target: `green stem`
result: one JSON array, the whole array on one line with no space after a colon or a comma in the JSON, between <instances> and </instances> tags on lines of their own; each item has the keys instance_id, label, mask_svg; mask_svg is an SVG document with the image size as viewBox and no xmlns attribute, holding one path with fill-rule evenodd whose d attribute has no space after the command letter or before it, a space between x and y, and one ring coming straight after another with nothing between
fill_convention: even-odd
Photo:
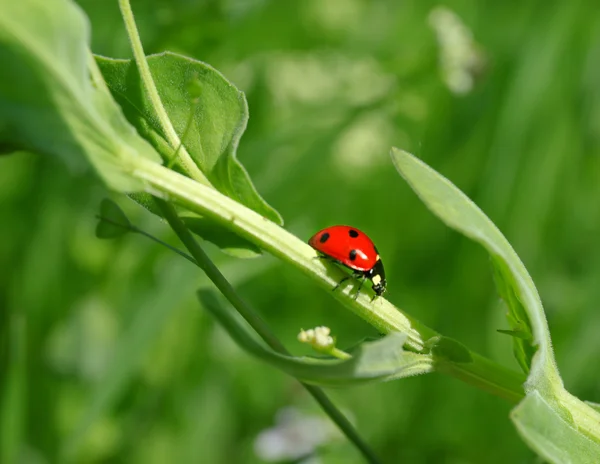
<instances>
[{"instance_id":1,"label":"green stem","mask_svg":"<svg viewBox=\"0 0 600 464\"><path fill-rule=\"evenodd\" d=\"M173 150L179 150L178 162L187 174L193 179L205 185L211 185L207 178L194 162L179 138L163 105L157 89L152 77L148 63L146 59L129 0L119 0L119 5L142 82L156 112L163 133L171 146Z\"/></svg>"},{"instance_id":2,"label":"green stem","mask_svg":"<svg viewBox=\"0 0 600 464\"><path fill-rule=\"evenodd\" d=\"M406 348L418 352L425 352L425 341L439 334L403 312L382 297L372 302L370 296L364 293L355 300L350 295L353 286L334 292L330 292L345 275L337 266L315 259L316 252L304 242L262 216L215 190L140 157L132 176L149 184L153 192L161 192L171 200L228 228L277 257L291 264L311 278L345 306L353 311L382 333L399 332L407 334ZM478 388L511 401L516 401L524 396L522 384L525 380L525 376L507 369L475 353L471 353L472 362L445 364L443 371Z\"/></svg>"},{"instance_id":3,"label":"green stem","mask_svg":"<svg viewBox=\"0 0 600 464\"><path fill-rule=\"evenodd\" d=\"M344 351L334 347L329 351L326 353L328 354L342 360L346 360L351 358L352 356Z\"/></svg>"},{"instance_id":4,"label":"green stem","mask_svg":"<svg viewBox=\"0 0 600 464\"><path fill-rule=\"evenodd\" d=\"M198 265L221 292L267 344L274 350L282 354L289 355L288 351L258 314L240 298L231 285L202 249L181 220L171 204L155 197L155 202L166 220L193 257ZM306 389L320 405L327 414L348 438L360 451L368 462L374 464L380 463L378 459L344 415L340 412L320 388L303 383L302 384Z\"/></svg>"},{"instance_id":5,"label":"green stem","mask_svg":"<svg viewBox=\"0 0 600 464\"><path fill-rule=\"evenodd\" d=\"M96 217L100 220L111 224L115 226L120 227L130 232L135 233L142 235L163 246L174 252L194 264L197 265L197 264L193 257L161 240L154 236L135 226L131 224L127 226L111 220L112 219L107 218L97 215Z\"/></svg>"}]
</instances>

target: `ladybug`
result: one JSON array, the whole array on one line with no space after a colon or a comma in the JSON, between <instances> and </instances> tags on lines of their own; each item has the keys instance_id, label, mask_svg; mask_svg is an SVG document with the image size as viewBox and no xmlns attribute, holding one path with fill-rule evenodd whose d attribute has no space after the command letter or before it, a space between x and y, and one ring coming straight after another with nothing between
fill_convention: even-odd
<instances>
[{"instance_id":1,"label":"ladybug","mask_svg":"<svg viewBox=\"0 0 600 464\"><path fill-rule=\"evenodd\" d=\"M353 227L342 225L336 225L324 229L318 232L309 239L308 244L320 253L319 257L327 259L353 270L352 276L360 279L360 283L354 299L356 299L364 282L368 278L372 283L372 288L376 295L372 298L380 296L386 291L386 281L384 267L377 249L371 239L363 232ZM343 278L333 290L337 289L341 284L351 277L350 276Z\"/></svg>"}]
</instances>

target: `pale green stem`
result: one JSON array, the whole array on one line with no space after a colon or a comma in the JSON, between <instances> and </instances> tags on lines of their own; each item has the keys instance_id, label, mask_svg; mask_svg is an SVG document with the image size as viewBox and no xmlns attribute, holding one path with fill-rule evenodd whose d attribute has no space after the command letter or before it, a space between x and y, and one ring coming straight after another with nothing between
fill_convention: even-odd
<instances>
[{"instance_id":1,"label":"pale green stem","mask_svg":"<svg viewBox=\"0 0 600 464\"><path fill-rule=\"evenodd\" d=\"M352 356L344 351L334 347L330 350L327 351L327 354L331 354L330 355L342 360L346 360L352 358Z\"/></svg>"},{"instance_id":2,"label":"pale green stem","mask_svg":"<svg viewBox=\"0 0 600 464\"><path fill-rule=\"evenodd\" d=\"M164 107L153 79L147 62L129 1L130 0L119 0L119 5L129 38L137 66L145 89L152 103L153 108L156 112L163 133L174 151L179 149L178 160L177 160L189 177L206 185L211 185L209 181L195 163L178 136Z\"/></svg>"},{"instance_id":3,"label":"pale green stem","mask_svg":"<svg viewBox=\"0 0 600 464\"><path fill-rule=\"evenodd\" d=\"M112 219L107 218L97 215L96 217L100 220L111 224L115 226L126 230L132 233L136 233L142 235L159 244L179 255L185 259L196 265L197 264L193 257L163 241L158 238L131 224L127 226L111 220Z\"/></svg>"}]
</instances>

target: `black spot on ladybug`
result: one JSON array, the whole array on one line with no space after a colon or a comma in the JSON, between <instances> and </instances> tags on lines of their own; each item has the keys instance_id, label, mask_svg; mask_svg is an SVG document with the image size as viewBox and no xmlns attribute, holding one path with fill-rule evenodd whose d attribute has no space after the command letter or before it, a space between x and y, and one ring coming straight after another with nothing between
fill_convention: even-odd
<instances>
[{"instance_id":1,"label":"black spot on ladybug","mask_svg":"<svg viewBox=\"0 0 600 464\"><path fill-rule=\"evenodd\" d=\"M320 243L324 243L330 238L330 234L326 232L319 238Z\"/></svg>"},{"instance_id":2,"label":"black spot on ladybug","mask_svg":"<svg viewBox=\"0 0 600 464\"><path fill-rule=\"evenodd\" d=\"M348 233L351 238L355 238L359 236L359 234L356 230L350 229Z\"/></svg>"},{"instance_id":3,"label":"black spot on ladybug","mask_svg":"<svg viewBox=\"0 0 600 464\"><path fill-rule=\"evenodd\" d=\"M352 262L353 261L356 259L357 254L357 250L353 249L349 252L349 258Z\"/></svg>"}]
</instances>

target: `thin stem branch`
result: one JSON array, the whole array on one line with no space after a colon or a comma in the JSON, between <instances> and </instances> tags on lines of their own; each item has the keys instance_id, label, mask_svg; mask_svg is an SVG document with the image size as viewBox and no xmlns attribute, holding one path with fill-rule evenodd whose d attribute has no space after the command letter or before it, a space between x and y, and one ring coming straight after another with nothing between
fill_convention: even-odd
<instances>
[{"instance_id":1,"label":"thin stem branch","mask_svg":"<svg viewBox=\"0 0 600 464\"><path fill-rule=\"evenodd\" d=\"M193 179L206 185L211 185L209 181L193 160L177 134L163 105L159 94L151 74L149 66L145 56L129 0L119 0L119 5L142 82L155 110L162 130L172 149L179 151L178 162L188 175Z\"/></svg>"},{"instance_id":2,"label":"thin stem branch","mask_svg":"<svg viewBox=\"0 0 600 464\"><path fill-rule=\"evenodd\" d=\"M196 241L179 217L171 204L155 197L155 202L166 220L193 257L198 265L221 292L267 344L274 350L282 354L290 355L288 351L271 330L262 318L242 299ZM371 449L363 440L349 421L335 406L323 391L318 387L302 383L305 388L346 436L358 449L369 463L376 464L380 462Z\"/></svg>"},{"instance_id":3,"label":"thin stem branch","mask_svg":"<svg viewBox=\"0 0 600 464\"><path fill-rule=\"evenodd\" d=\"M350 359L352 356L344 351L334 347L329 353L331 355L339 359L344 360Z\"/></svg>"},{"instance_id":4,"label":"thin stem branch","mask_svg":"<svg viewBox=\"0 0 600 464\"><path fill-rule=\"evenodd\" d=\"M104 221L118 227L120 227L133 233L136 233L142 235L163 246L176 253L192 263L196 265L197 264L193 257L163 241L158 238L131 224L127 226L111 220L111 219L98 215L95 216L100 220Z\"/></svg>"}]
</instances>

